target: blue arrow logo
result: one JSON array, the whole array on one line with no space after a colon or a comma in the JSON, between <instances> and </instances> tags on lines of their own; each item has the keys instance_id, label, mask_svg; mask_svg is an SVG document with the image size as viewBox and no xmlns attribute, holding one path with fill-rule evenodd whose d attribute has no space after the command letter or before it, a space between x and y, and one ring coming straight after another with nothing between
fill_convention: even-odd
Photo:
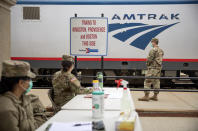
<instances>
[{"instance_id":1,"label":"blue arrow logo","mask_svg":"<svg viewBox=\"0 0 198 131\"><path fill-rule=\"evenodd\" d=\"M150 29L152 30L140 36L130 43L130 45L140 49L143 50L147 47L152 38L156 37L159 34L165 30L179 23L178 21L177 23L175 23L167 25L151 25L140 23L127 23L121 24L119 23L109 24L109 32L110 32L124 28L134 27L133 29L129 29L123 32L120 32L112 36L115 38L123 42L124 42L130 38L144 31L150 30Z\"/></svg>"}]
</instances>

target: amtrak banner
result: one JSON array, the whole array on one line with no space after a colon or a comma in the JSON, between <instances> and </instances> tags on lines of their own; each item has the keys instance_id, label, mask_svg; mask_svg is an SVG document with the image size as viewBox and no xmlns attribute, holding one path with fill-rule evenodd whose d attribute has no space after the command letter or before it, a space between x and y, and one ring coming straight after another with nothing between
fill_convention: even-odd
<instances>
[{"instance_id":1,"label":"amtrak banner","mask_svg":"<svg viewBox=\"0 0 198 131\"><path fill-rule=\"evenodd\" d=\"M82 56L106 56L107 54L107 47L108 27L108 20L107 18L103 18L97 17L96 18L92 17L84 17L78 18L79 17L74 17L70 19L70 53L71 55Z\"/></svg>"}]
</instances>

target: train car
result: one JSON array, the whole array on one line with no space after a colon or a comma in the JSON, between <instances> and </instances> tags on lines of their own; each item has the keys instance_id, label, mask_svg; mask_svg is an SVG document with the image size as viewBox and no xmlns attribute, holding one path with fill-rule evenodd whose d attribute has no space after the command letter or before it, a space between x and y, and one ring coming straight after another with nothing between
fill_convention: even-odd
<instances>
[{"instance_id":1,"label":"train car","mask_svg":"<svg viewBox=\"0 0 198 131\"><path fill-rule=\"evenodd\" d=\"M32 69L39 75L53 74L56 70L60 69L61 54L73 55L70 50L71 49L70 40L70 22L72 17L104 17L108 19L108 45L107 54L103 57L104 63L101 62L101 57L89 55L81 56L77 56L77 65L78 71L82 71L82 75L95 75L96 72L101 69L101 63L106 75L144 75L144 71L146 68L145 62L150 48L150 40L155 37L159 39L159 46L164 50L163 69L162 76L176 76L177 71L182 71L192 76L198 75L198 55L197 51L198 47L198 36L197 38L198 31L197 27L198 15L198 0L111 0L57 0L18 0L16 5L11 8L11 59L16 60L24 60L30 62Z\"/></svg>"}]
</instances>

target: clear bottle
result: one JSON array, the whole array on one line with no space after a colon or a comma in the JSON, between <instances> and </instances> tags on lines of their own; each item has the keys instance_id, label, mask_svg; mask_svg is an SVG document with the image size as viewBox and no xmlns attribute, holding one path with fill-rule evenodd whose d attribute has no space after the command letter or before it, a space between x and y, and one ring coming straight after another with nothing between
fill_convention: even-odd
<instances>
[{"instance_id":1,"label":"clear bottle","mask_svg":"<svg viewBox=\"0 0 198 131\"><path fill-rule=\"evenodd\" d=\"M127 87L123 87L123 94L121 100L120 111L121 109L121 115L125 116L126 117L130 117L131 111L131 104L127 89Z\"/></svg>"},{"instance_id":2,"label":"clear bottle","mask_svg":"<svg viewBox=\"0 0 198 131\"><path fill-rule=\"evenodd\" d=\"M102 91L96 91L92 92L92 117L95 118L102 118L104 113L104 92Z\"/></svg>"},{"instance_id":3,"label":"clear bottle","mask_svg":"<svg viewBox=\"0 0 198 131\"><path fill-rule=\"evenodd\" d=\"M103 73L101 72L97 72L97 78L99 82L99 86L102 90L103 88Z\"/></svg>"},{"instance_id":4,"label":"clear bottle","mask_svg":"<svg viewBox=\"0 0 198 131\"><path fill-rule=\"evenodd\" d=\"M99 83L98 80L93 80L92 84L93 82L93 90L96 91L100 91Z\"/></svg>"}]
</instances>

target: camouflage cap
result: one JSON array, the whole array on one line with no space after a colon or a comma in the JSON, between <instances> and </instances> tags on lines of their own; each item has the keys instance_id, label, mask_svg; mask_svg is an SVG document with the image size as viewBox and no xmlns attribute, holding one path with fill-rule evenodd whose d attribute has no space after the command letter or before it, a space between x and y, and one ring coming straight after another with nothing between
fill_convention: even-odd
<instances>
[{"instance_id":1,"label":"camouflage cap","mask_svg":"<svg viewBox=\"0 0 198 131\"><path fill-rule=\"evenodd\" d=\"M30 71L30 64L26 62L20 61L9 60L5 60L4 62L3 60L2 67L2 76L7 77L26 77L26 76L31 78L35 78L36 75Z\"/></svg>"},{"instance_id":2,"label":"camouflage cap","mask_svg":"<svg viewBox=\"0 0 198 131\"><path fill-rule=\"evenodd\" d=\"M74 58L71 56L67 55L63 55L62 58L63 61L69 61L74 62Z\"/></svg>"}]
</instances>

